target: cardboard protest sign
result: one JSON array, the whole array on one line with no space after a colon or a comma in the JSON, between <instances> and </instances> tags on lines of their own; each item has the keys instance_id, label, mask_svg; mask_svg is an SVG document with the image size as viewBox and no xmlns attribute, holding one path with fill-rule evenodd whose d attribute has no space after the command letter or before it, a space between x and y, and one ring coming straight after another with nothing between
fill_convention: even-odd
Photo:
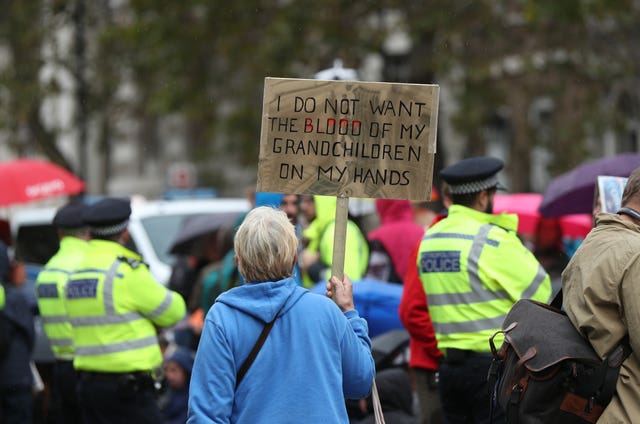
<instances>
[{"instance_id":1,"label":"cardboard protest sign","mask_svg":"<svg viewBox=\"0 0 640 424\"><path fill-rule=\"evenodd\" d=\"M435 85L265 78L257 190L261 191L286 193L331 195L346 197L392 198L415 200L427 200L430 196L436 140L439 87Z\"/></svg>"}]
</instances>

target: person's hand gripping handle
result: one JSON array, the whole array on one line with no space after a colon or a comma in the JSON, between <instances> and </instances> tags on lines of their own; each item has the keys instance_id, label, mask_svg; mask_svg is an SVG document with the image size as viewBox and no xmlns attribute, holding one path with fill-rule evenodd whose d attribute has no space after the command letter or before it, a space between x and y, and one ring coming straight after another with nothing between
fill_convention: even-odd
<instances>
[{"instance_id":1,"label":"person's hand gripping handle","mask_svg":"<svg viewBox=\"0 0 640 424\"><path fill-rule=\"evenodd\" d=\"M342 280L335 276L332 276L326 286L326 296L333 299L343 312L355 309L353 298L353 286L351 280L345 274Z\"/></svg>"}]
</instances>

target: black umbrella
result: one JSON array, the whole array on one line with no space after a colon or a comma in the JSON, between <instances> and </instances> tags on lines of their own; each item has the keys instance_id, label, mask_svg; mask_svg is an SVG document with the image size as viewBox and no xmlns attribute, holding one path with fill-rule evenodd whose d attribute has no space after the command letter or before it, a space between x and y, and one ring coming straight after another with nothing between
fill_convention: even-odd
<instances>
[{"instance_id":1,"label":"black umbrella","mask_svg":"<svg viewBox=\"0 0 640 424\"><path fill-rule=\"evenodd\" d=\"M216 232L221 229L231 228L237 221L239 213L223 213L201 214L185 218L180 229L177 233L169 248L169 253L174 254L181 254L183 255L192 254L195 246L200 238Z\"/></svg>"}]
</instances>

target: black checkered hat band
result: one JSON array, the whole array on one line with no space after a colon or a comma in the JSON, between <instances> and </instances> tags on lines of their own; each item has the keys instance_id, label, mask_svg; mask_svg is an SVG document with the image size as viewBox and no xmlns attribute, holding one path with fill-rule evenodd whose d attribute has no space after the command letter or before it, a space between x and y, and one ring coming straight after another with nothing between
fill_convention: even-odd
<instances>
[{"instance_id":1,"label":"black checkered hat band","mask_svg":"<svg viewBox=\"0 0 640 424\"><path fill-rule=\"evenodd\" d=\"M91 234L102 236L108 236L118 234L122 232L127 228L129 221L125 220L123 222L106 227L91 227L90 230Z\"/></svg>"},{"instance_id":2,"label":"black checkered hat band","mask_svg":"<svg viewBox=\"0 0 640 424\"><path fill-rule=\"evenodd\" d=\"M477 181L475 181L454 185L449 183L450 194L468 194L477 193L483 190L489 189L498 186L498 182L497 175L494 175L486 179Z\"/></svg>"}]
</instances>

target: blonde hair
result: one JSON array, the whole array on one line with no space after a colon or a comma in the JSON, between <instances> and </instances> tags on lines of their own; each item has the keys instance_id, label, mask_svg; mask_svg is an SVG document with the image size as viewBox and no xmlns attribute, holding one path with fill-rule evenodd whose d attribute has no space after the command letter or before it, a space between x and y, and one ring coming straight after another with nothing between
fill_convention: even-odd
<instances>
[{"instance_id":1,"label":"blonde hair","mask_svg":"<svg viewBox=\"0 0 640 424\"><path fill-rule=\"evenodd\" d=\"M234 241L234 246L238 262L239 271L247 282L256 282L277 281L291 276L298 245L298 240L296 236L294 227L282 210L262 206L254 209L249 212L238 229Z\"/></svg>"}]
</instances>

